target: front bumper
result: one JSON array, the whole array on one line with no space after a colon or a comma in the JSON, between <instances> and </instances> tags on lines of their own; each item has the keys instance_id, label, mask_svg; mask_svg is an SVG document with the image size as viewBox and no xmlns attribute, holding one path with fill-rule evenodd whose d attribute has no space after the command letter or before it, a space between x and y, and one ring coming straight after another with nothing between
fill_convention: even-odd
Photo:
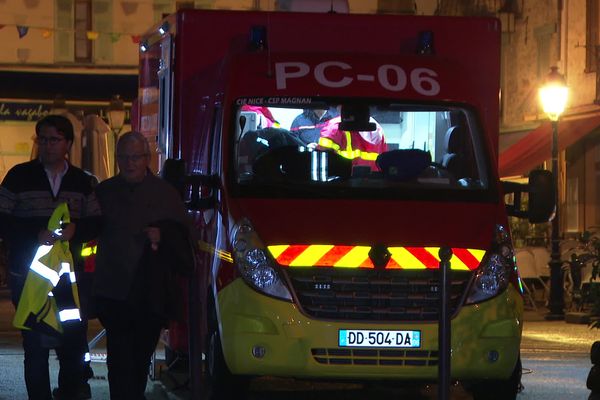
<instances>
[{"instance_id":1,"label":"front bumper","mask_svg":"<svg viewBox=\"0 0 600 400\"><path fill-rule=\"evenodd\" d=\"M230 370L233 374L306 378L353 379L435 380L438 375L437 356L438 344L438 323L414 323L348 322L317 320L308 317L301 313L296 305L263 295L248 287L240 278L219 292L218 299L222 343L225 359ZM462 307L451 323L451 339L452 347L451 366L452 378L462 380L495 379L507 379L513 371L519 354L522 326L523 301L520 295L510 284L508 289L495 298L479 304ZM393 353L340 351L337 341L339 329L421 330L421 349L396 349ZM264 357L254 357L252 349L257 346L264 348ZM497 352L497 359L491 355Z\"/></svg>"}]
</instances>

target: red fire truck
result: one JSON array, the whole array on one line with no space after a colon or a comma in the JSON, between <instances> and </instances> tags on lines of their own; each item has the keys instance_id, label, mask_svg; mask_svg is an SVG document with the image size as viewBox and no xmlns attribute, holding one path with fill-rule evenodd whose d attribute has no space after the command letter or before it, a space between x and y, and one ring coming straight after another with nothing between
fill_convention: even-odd
<instances>
[{"instance_id":1,"label":"red fire truck","mask_svg":"<svg viewBox=\"0 0 600 400\"><path fill-rule=\"evenodd\" d=\"M435 381L438 375L440 299L440 248L451 248L449 310L451 321L451 376L471 389L475 399L514 399L521 378L520 347L523 308L522 293L507 224L508 213L546 220L553 206L543 194L550 180L540 174L529 198L529 210L522 210L518 201L507 209L497 171L499 118L500 26L497 19L444 17L182 10L160 22L140 42L139 130L157 140L157 165L183 166L184 174L174 179L188 202L200 233L197 275L189 287L188 323L169 329L169 351L189 353L192 379L201 379L206 399L240 397L250 377L271 376L317 379L384 380L409 383ZM522 190L513 188L517 201Z\"/></svg>"}]
</instances>

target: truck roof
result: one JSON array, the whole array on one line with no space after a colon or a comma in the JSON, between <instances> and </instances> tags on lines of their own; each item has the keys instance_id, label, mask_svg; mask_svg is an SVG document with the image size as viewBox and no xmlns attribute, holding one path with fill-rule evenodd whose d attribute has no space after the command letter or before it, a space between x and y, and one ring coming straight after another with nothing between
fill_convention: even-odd
<instances>
[{"instance_id":1,"label":"truck roof","mask_svg":"<svg viewBox=\"0 0 600 400\"><path fill-rule=\"evenodd\" d=\"M500 50L500 23L498 19L487 17L458 17L316 13L260 12L188 9L179 11L165 20L171 23L171 32L175 34L180 65L179 71L185 75L193 74L207 66L213 65L228 55L253 51L248 43L251 27L260 26L265 28L268 51L272 53L357 53L387 56L415 54L420 32L429 31L433 33L433 45L436 57L460 63L466 69L471 71L474 78L484 73L488 80L499 80ZM142 40L155 40L159 24L147 33Z\"/></svg>"}]
</instances>

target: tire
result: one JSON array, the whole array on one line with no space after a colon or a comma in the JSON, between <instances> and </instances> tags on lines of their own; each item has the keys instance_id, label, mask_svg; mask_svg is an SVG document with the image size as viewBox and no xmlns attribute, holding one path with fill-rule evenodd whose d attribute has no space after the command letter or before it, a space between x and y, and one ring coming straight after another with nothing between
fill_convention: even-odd
<instances>
[{"instance_id":1,"label":"tire","mask_svg":"<svg viewBox=\"0 0 600 400\"><path fill-rule=\"evenodd\" d=\"M595 365L600 365L600 341L595 341L592 345L591 347L590 354L591 363Z\"/></svg>"},{"instance_id":2,"label":"tire","mask_svg":"<svg viewBox=\"0 0 600 400\"><path fill-rule=\"evenodd\" d=\"M202 395L203 400L221 400L228 399L243 400L247 398L247 391L249 384L249 378L231 374L224 358L216 314L213 306L208 323L208 330L206 340L206 359L203 366Z\"/></svg>"},{"instance_id":3,"label":"tire","mask_svg":"<svg viewBox=\"0 0 600 400\"><path fill-rule=\"evenodd\" d=\"M476 383L472 387L472 392L473 400L515 400L521 388L522 365L520 357L519 357L512 374L507 380L489 380Z\"/></svg>"}]
</instances>

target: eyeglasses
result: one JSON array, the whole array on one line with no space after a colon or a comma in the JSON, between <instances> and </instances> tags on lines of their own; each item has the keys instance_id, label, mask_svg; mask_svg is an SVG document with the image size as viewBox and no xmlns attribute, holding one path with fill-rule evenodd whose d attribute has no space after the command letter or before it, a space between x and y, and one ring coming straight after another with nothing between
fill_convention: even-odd
<instances>
[{"instance_id":1,"label":"eyeglasses","mask_svg":"<svg viewBox=\"0 0 600 400\"><path fill-rule=\"evenodd\" d=\"M122 162L132 161L133 163L138 162L143 159L149 156L147 155L149 154L135 154L131 155L117 154L117 159Z\"/></svg>"},{"instance_id":2,"label":"eyeglasses","mask_svg":"<svg viewBox=\"0 0 600 400\"><path fill-rule=\"evenodd\" d=\"M49 137L41 136L37 136L36 139L36 143L39 145L48 145L46 144L54 145L66 139L63 137L53 137L55 136Z\"/></svg>"}]
</instances>

